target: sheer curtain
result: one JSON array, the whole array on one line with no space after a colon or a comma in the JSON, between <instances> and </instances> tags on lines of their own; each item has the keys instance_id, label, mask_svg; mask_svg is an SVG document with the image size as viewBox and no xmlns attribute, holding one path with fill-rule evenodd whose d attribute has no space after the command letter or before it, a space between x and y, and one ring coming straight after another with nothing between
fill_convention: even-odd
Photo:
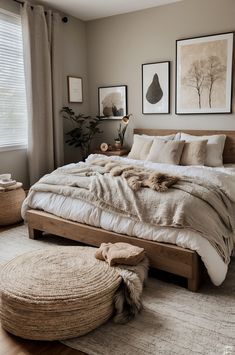
<instances>
[{"instance_id":1,"label":"sheer curtain","mask_svg":"<svg viewBox=\"0 0 235 355\"><path fill-rule=\"evenodd\" d=\"M60 54L61 19L60 15L49 10L45 11L43 7L38 5L31 6L29 3L25 2L21 10L23 40L27 98L28 116L28 150L29 172L30 184L34 183L43 175L50 172L55 168L63 164L63 123L59 113L62 106L62 84Z\"/></svg>"}]
</instances>

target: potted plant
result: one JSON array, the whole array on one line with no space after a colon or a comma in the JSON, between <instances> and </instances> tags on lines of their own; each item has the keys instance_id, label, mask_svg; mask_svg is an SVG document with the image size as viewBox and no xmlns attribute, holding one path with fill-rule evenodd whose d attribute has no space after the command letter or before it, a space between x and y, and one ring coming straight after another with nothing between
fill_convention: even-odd
<instances>
[{"instance_id":1,"label":"potted plant","mask_svg":"<svg viewBox=\"0 0 235 355\"><path fill-rule=\"evenodd\" d=\"M97 116L95 117L87 116L81 113L77 114L69 107L63 107L61 111L63 118L68 120L72 123L73 127L70 131L65 134L70 138L65 141L71 146L80 147L83 161L89 155L90 151L91 143L95 135L102 132L99 127L102 122L101 118Z\"/></svg>"}]
</instances>

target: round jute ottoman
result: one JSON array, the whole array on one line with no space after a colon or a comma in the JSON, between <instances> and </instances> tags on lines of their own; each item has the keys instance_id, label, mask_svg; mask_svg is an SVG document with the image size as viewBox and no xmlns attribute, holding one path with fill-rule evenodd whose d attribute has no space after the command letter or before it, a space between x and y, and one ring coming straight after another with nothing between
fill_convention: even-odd
<instances>
[{"instance_id":1,"label":"round jute ottoman","mask_svg":"<svg viewBox=\"0 0 235 355\"><path fill-rule=\"evenodd\" d=\"M83 335L93 330L105 322L111 317L113 310L113 297L121 282L121 278L118 273L105 262L97 260L94 255L97 248L69 246L63 247L49 248L27 253L17 257L6 264L3 268L0 275L1 305L1 321L3 328L13 334L23 338L35 340L60 340Z\"/></svg>"}]
</instances>

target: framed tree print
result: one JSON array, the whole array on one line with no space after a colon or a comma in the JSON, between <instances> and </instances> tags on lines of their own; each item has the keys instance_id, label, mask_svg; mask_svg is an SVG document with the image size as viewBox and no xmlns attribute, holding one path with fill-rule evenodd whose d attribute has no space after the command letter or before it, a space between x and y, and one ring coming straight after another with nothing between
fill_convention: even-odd
<instances>
[{"instance_id":1,"label":"framed tree print","mask_svg":"<svg viewBox=\"0 0 235 355\"><path fill-rule=\"evenodd\" d=\"M98 100L99 112L99 116L108 119L122 119L123 116L127 115L127 86L125 85L118 85L120 86L115 86L99 87L98 90Z\"/></svg>"},{"instance_id":2,"label":"framed tree print","mask_svg":"<svg viewBox=\"0 0 235 355\"><path fill-rule=\"evenodd\" d=\"M142 114L165 114L170 112L169 105L169 97L170 75L170 64L169 60L164 62L159 62L142 64Z\"/></svg>"},{"instance_id":3,"label":"framed tree print","mask_svg":"<svg viewBox=\"0 0 235 355\"><path fill-rule=\"evenodd\" d=\"M233 51L233 33L226 33L222 34L212 35L186 39L176 41L176 114L204 114L227 113L231 113L232 93L232 73Z\"/></svg>"}]
</instances>

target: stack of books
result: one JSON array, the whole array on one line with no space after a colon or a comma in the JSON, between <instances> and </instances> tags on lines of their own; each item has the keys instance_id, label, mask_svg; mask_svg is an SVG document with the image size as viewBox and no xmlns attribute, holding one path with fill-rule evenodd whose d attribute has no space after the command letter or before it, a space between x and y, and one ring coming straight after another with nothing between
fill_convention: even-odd
<instances>
[{"instance_id":1,"label":"stack of books","mask_svg":"<svg viewBox=\"0 0 235 355\"><path fill-rule=\"evenodd\" d=\"M16 180L14 180L11 178L11 174L1 174L0 177L0 188L1 192L3 190L9 189L8 188L12 187L17 184Z\"/></svg>"}]
</instances>

